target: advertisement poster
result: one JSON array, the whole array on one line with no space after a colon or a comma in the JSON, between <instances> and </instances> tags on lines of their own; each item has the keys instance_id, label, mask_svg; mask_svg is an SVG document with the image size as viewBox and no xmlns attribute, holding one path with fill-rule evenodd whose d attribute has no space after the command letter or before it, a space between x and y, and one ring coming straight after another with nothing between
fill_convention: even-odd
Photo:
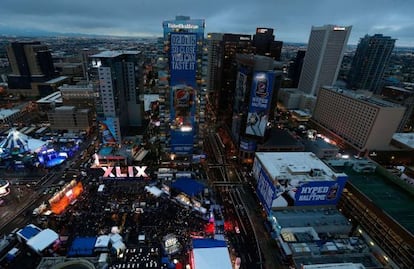
<instances>
[{"instance_id":1,"label":"advertisement poster","mask_svg":"<svg viewBox=\"0 0 414 269\"><path fill-rule=\"evenodd\" d=\"M253 77L249 108L246 127L246 134L262 137L264 136L268 121L268 116L270 108L272 97L274 78L274 72L256 72Z\"/></svg>"},{"instance_id":2,"label":"advertisement poster","mask_svg":"<svg viewBox=\"0 0 414 269\"><path fill-rule=\"evenodd\" d=\"M270 210L272 207L277 208L293 206L305 206L328 205L337 205L348 177L340 177L335 180L327 181L306 181L291 180L277 181L276 179L274 184L269 178L258 162L255 162L253 169L253 174L258 180L257 191L259 198L267 210Z\"/></svg>"},{"instance_id":3,"label":"advertisement poster","mask_svg":"<svg viewBox=\"0 0 414 269\"><path fill-rule=\"evenodd\" d=\"M100 127L100 132L102 136L102 143L105 144L110 144L115 143L117 142L117 138L115 130L115 120L117 119L111 118L106 118L106 120L100 121L99 125Z\"/></svg>"},{"instance_id":4,"label":"advertisement poster","mask_svg":"<svg viewBox=\"0 0 414 269\"><path fill-rule=\"evenodd\" d=\"M171 103L171 151L178 154L191 154L193 147L195 123L195 97L197 54L197 35L190 33L170 33L170 61Z\"/></svg>"}]
</instances>

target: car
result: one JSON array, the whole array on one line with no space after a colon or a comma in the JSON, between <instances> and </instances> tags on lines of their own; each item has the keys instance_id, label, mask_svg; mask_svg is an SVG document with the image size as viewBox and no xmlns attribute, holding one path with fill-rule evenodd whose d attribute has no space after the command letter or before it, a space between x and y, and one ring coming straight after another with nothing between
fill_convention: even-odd
<instances>
[{"instance_id":1,"label":"car","mask_svg":"<svg viewBox=\"0 0 414 269\"><path fill-rule=\"evenodd\" d=\"M240 230L238 226L235 226L235 232L238 234L240 234Z\"/></svg>"}]
</instances>

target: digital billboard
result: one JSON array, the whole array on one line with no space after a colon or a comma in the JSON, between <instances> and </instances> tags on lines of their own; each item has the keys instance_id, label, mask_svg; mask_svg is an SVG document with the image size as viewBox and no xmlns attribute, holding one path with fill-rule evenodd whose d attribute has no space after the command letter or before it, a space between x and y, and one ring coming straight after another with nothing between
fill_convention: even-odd
<instances>
[{"instance_id":1,"label":"digital billboard","mask_svg":"<svg viewBox=\"0 0 414 269\"><path fill-rule=\"evenodd\" d=\"M177 154L192 154L194 140L195 122L196 71L197 59L197 35L192 33L170 33L170 79L171 89L170 93L171 131L171 151Z\"/></svg>"},{"instance_id":2,"label":"digital billboard","mask_svg":"<svg viewBox=\"0 0 414 269\"><path fill-rule=\"evenodd\" d=\"M246 134L262 137L264 136L268 121L268 116L270 108L272 97L275 72L254 72L253 78L250 98L249 107L246 126Z\"/></svg>"}]
</instances>

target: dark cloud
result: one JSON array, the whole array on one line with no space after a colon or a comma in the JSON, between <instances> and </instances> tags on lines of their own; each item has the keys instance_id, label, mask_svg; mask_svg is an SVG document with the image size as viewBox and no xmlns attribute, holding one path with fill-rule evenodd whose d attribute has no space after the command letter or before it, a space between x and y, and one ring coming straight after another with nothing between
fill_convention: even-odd
<instances>
[{"instance_id":1,"label":"dark cloud","mask_svg":"<svg viewBox=\"0 0 414 269\"><path fill-rule=\"evenodd\" d=\"M353 26L349 43L356 44L360 38L366 34L382 33L398 39L397 45L407 45L414 46L414 37L413 33L414 23L411 18L414 7L414 1L408 0L313 0L296 0L292 1L270 0L245 1L237 0L176 0L172 1L158 0L101 0L97 1L79 0L2 0L0 11L0 26L23 28L29 28L57 32L73 32L95 34L135 35L149 35L162 36L162 21L182 14L206 20L206 32L216 32L253 33L257 26L270 27L276 29L277 39L287 41L307 42L312 25L335 24Z\"/></svg>"}]
</instances>

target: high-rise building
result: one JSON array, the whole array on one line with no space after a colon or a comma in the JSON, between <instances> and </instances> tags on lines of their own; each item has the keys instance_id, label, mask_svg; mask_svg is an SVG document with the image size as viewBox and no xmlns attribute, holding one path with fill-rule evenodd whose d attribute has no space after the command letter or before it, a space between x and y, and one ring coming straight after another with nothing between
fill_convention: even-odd
<instances>
[{"instance_id":1,"label":"high-rise building","mask_svg":"<svg viewBox=\"0 0 414 269\"><path fill-rule=\"evenodd\" d=\"M347 27L329 25L318 27L312 27L310 36L301 74L299 80L298 89L308 94L317 95L319 89L323 86L330 86L334 85L338 75L343 55L345 51L352 26L345 26Z\"/></svg>"},{"instance_id":2,"label":"high-rise building","mask_svg":"<svg viewBox=\"0 0 414 269\"><path fill-rule=\"evenodd\" d=\"M35 42L13 42L7 46L7 53L11 68L13 73L8 76L8 83L9 89L24 95L36 96L40 93L32 85L32 83L41 83L49 80L57 76L53 63L51 53L48 47L37 41Z\"/></svg>"},{"instance_id":3,"label":"high-rise building","mask_svg":"<svg viewBox=\"0 0 414 269\"><path fill-rule=\"evenodd\" d=\"M91 81L97 84L97 90L99 94L96 104L97 119L101 128L104 143L120 143L123 136L127 135L130 127L137 127L142 125L143 113L142 103L139 99L140 90L139 83L139 75L141 63L141 53L138 51L105 51L100 53L90 56L91 63L90 76Z\"/></svg>"},{"instance_id":4,"label":"high-rise building","mask_svg":"<svg viewBox=\"0 0 414 269\"><path fill-rule=\"evenodd\" d=\"M190 155L195 152L202 142L199 135L204 128L204 115L205 105L206 83L203 76L204 71L203 60L204 53L203 48L205 23L203 19L191 19L187 16L176 16L176 20L168 20L163 22L164 42L169 65L169 91L165 91L164 96L159 96L166 101L165 106L169 111L169 144L166 151L176 155L183 156ZM161 113L165 113L165 109Z\"/></svg>"},{"instance_id":5,"label":"high-rise building","mask_svg":"<svg viewBox=\"0 0 414 269\"><path fill-rule=\"evenodd\" d=\"M274 29L270 28L265 28L261 27L256 29L256 34L253 35L253 45L256 49L256 54L270 57L278 61L280 60L281 52L283 44L283 42L281 41L276 41L274 40L275 36L273 35L274 31Z\"/></svg>"},{"instance_id":6,"label":"high-rise building","mask_svg":"<svg viewBox=\"0 0 414 269\"><path fill-rule=\"evenodd\" d=\"M369 90L377 94L379 93L382 87L381 83L386 65L388 63L395 44L395 40L388 36L384 36L381 34L376 34L372 36L366 35L365 37L361 38L354 56L348 78L350 87L353 88Z\"/></svg>"},{"instance_id":7,"label":"high-rise building","mask_svg":"<svg viewBox=\"0 0 414 269\"><path fill-rule=\"evenodd\" d=\"M292 81L292 88L297 88L298 86L299 80L303 65L304 59L306 53L307 52L303 50L299 50L295 58L291 63L290 61L288 75L289 77Z\"/></svg>"},{"instance_id":8,"label":"high-rise building","mask_svg":"<svg viewBox=\"0 0 414 269\"><path fill-rule=\"evenodd\" d=\"M396 131L403 117L405 111L405 107L372 96L372 93L353 91L332 87L325 86L320 89L314 111L312 121L338 138L340 142L344 142L361 152L368 150L383 150L388 149L393 135Z\"/></svg>"}]
</instances>

